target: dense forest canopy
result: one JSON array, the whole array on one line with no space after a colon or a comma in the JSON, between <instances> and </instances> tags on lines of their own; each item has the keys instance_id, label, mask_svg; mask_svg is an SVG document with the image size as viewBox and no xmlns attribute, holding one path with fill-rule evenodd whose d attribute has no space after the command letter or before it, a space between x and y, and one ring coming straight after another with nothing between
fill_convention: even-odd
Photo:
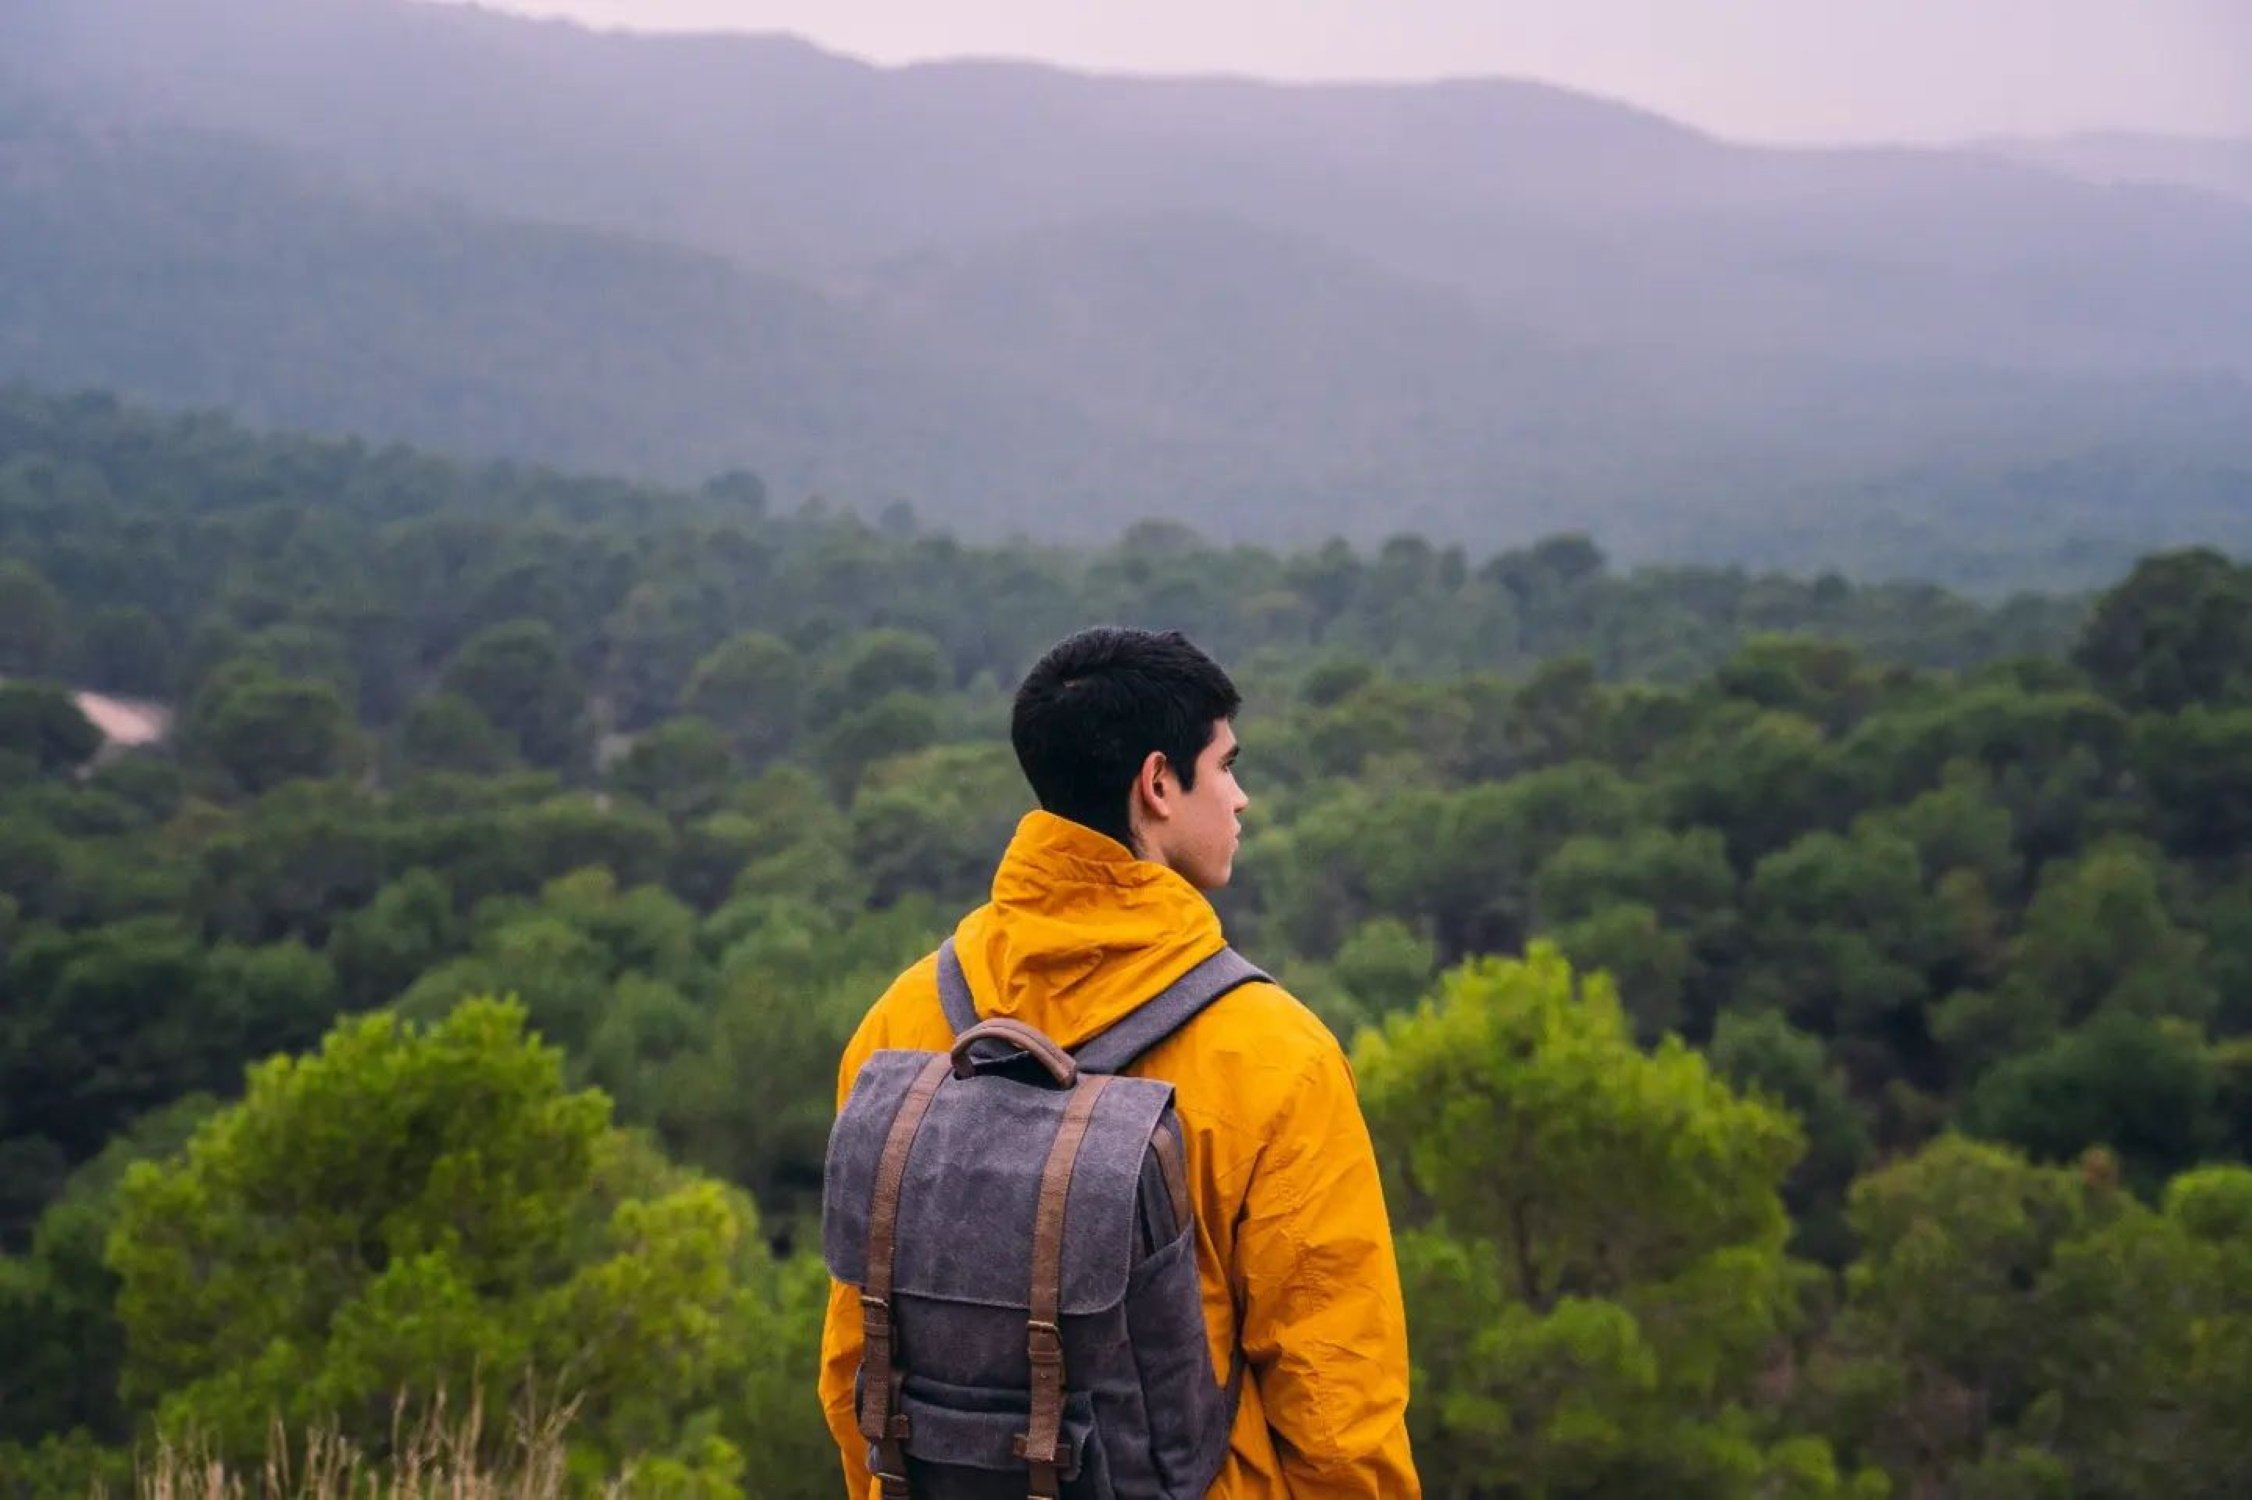
<instances>
[{"instance_id":1,"label":"dense forest canopy","mask_svg":"<svg viewBox=\"0 0 2252 1500\"><path fill-rule=\"evenodd\" d=\"M660 1493L826 1496L836 1481L811 1389L822 1280L808 1237L841 1043L877 990L974 903L1027 797L1002 735L1015 678L1056 635L1096 620L1180 626L1227 659L1242 684L1249 835L1223 910L1231 932L1348 1042L1387 1168L1416 1333L1418 1452L1434 1494L1461 1496L2234 1496L2252 1476L2252 568L2210 548L2152 553L2099 595L1975 602L1939 589L1695 567L1615 569L1584 535L1481 556L1412 535L1283 551L1221 544L1154 522L1097 549L961 541L914 516L782 504L748 471L679 490L245 428L20 389L0 396L0 1319L0 1494L62 1497L130 1472L130 1445L187 1434L255 1463L275 1416L386 1446L397 1403L488 1380L497 1406L570 1382L574 1462L589 1476L632 1462ZM159 704L174 716L160 746L107 744L80 707L89 691Z\"/></svg>"}]
</instances>

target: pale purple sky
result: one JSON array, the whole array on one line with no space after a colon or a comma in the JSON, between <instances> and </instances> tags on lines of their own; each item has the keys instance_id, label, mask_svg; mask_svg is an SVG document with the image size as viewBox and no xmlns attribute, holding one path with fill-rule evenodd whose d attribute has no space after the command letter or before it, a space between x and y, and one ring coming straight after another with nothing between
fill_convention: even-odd
<instances>
[{"instance_id":1,"label":"pale purple sky","mask_svg":"<svg viewBox=\"0 0 2252 1500\"><path fill-rule=\"evenodd\" d=\"M2111 128L2252 136L2252 0L477 0L486 5L613 27L788 32L880 64L966 56L1031 58L1099 72L1225 72L1280 79L1407 79L1472 75L1532 77L1632 101L1730 137L1784 141L1950 140L1990 134L2049 134Z\"/></svg>"}]
</instances>

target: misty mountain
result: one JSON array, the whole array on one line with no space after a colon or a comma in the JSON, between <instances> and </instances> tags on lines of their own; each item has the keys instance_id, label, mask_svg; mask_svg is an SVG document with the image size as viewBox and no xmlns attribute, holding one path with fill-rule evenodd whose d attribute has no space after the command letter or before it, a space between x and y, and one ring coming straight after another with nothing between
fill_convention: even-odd
<instances>
[{"instance_id":1,"label":"misty mountain","mask_svg":"<svg viewBox=\"0 0 2252 1500\"><path fill-rule=\"evenodd\" d=\"M163 401L224 406L265 423L402 438L450 448L684 479L752 463L785 495L827 489L866 503L904 496L989 532L1018 527L1089 540L1209 497L1248 508L1251 524L1296 511L1295 532L1368 529L1355 510L1443 492L1491 496L1498 535L1536 523L1499 502L1530 488L1534 444L1569 439L1540 492L1573 485L1633 403L1630 378L1458 318L1459 308L1329 252L1224 221L1104 227L954 262L897 266L878 293L848 303L691 251L360 195L320 183L287 158L227 138L75 129L43 116L0 115L0 376L117 388ZM1440 530L1462 529L1460 504L1419 513ZM1102 288L1073 318L1076 287Z\"/></svg>"},{"instance_id":2,"label":"misty mountain","mask_svg":"<svg viewBox=\"0 0 2252 1500\"><path fill-rule=\"evenodd\" d=\"M452 209L368 201L312 180L288 160L236 141L124 129L85 132L22 110L0 115L0 374L57 386L107 386L175 403L225 406L256 422L428 442L442 447L648 474L701 476L757 456L777 481L801 492L843 482L873 494L945 464L957 434L975 432L1002 446L1025 434L1071 432L1069 415L1029 392L983 392L959 371L934 368L813 294L701 254L572 230L479 219Z\"/></svg>"},{"instance_id":3,"label":"misty mountain","mask_svg":"<svg viewBox=\"0 0 2252 1500\"><path fill-rule=\"evenodd\" d=\"M1983 150L2094 183L2168 186L2252 203L2252 139L2213 139L2124 132L2079 134L2059 139L2009 139L1983 143Z\"/></svg>"},{"instance_id":4,"label":"misty mountain","mask_svg":"<svg viewBox=\"0 0 2252 1500\"><path fill-rule=\"evenodd\" d=\"M1721 142L1643 112L1523 81L1335 87L1088 77L1026 64L960 63L879 70L783 38L634 36L406 0L19 0L50 74L77 96L286 144L364 183L432 192L501 212L672 240L823 282L899 254L976 244L1078 221L1213 212L1320 241L1465 292L1508 318L1569 338L1644 348L1905 359L1948 358L2079 369L2252 365L2252 206L2129 187L2097 187L1984 154L1945 151L1755 149Z\"/></svg>"},{"instance_id":5,"label":"misty mountain","mask_svg":"<svg viewBox=\"0 0 2252 1500\"><path fill-rule=\"evenodd\" d=\"M2252 209L2173 189L2099 187L1978 153L1749 151L1607 102L1522 83L1349 88L1091 78L1014 64L876 70L782 38L633 38L406 0L17 0L0 37L0 375L236 409L255 420L685 480L747 464L787 497L820 491L870 510L902 497L953 529L1091 540L1152 514L1278 543L1414 529L1486 549L1582 527L1615 553L1926 574L1984 588L2099 579L2148 546L2189 538L2252 543L2252 260Z\"/></svg>"}]
</instances>

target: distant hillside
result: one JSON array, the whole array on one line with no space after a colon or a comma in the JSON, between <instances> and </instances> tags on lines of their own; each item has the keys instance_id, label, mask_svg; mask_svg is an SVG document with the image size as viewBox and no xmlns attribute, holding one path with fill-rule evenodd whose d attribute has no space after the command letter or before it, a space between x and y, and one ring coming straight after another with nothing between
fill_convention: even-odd
<instances>
[{"instance_id":1,"label":"distant hillside","mask_svg":"<svg viewBox=\"0 0 2252 1500\"><path fill-rule=\"evenodd\" d=\"M0 30L0 377L232 408L253 420L681 480L747 465L786 497L819 492L872 511L898 498L963 534L1105 539L1147 515L1186 519L1213 538L1295 542L1416 530L1490 551L1565 528L1595 532L1617 554L1929 576L1980 589L2097 583L2154 545L2252 541L2252 207L2172 189L2097 187L1975 153L1751 151L1614 104L1525 83L1348 88L1104 79L1002 64L877 70L780 38L632 38L405 0L18 0Z\"/></svg>"},{"instance_id":2,"label":"distant hillside","mask_svg":"<svg viewBox=\"0 0 2252 1500\"><path fill-rule=\"evenodd\" d=\"M484 208L678 241L824 282L902 252L961 248L1075 221L1210 212L1314 238L1473 295L1514 321L1646 351L1682 349L2104 369L2199 364L2252 369L2252 207L2087 186L1968 151L1754 149L1718 141L1635 109L1522 81L1328 87L1091 77L1026 65L960 64L877 70L785 38L632 36L403 0L19 0L44 71L75 97L281 142L363 182L441 193Z\"/></svg>"},{"instance_id":3,"label":"distant hillside","mask_svg":"<svg viewBox=\"0 0 2252 1500\"><path fill-rule=\"evenodd\" d=\"M233 142L132 130L81 131L0 116L0 372L59 385L113 385L168 402L224 405L258 422L421 440L457 449L656 474L699 476L756 457L778 480L801 490L846 480L863 494L940 467L953 434L975 430L1001 440L1039 408L1021 393L988 400L955 371L942 376L810 293L699 254L568 230L497 222L450 210L373 202L322 186L289 161Z\"/></svg>"},{"instance_id":4,"label":"distant hillside","mask_svg":"<svg viewBox=\"0 0 2252 1500\"><path fill-rule=\"evenodd\" d=\"M2211 139L2128 133L2094 133L2053 140L2015 139L1984 143L1993 153L2096 183L2162 185L2252 202L2252 139Z\"/></svg>"}]
</instances>

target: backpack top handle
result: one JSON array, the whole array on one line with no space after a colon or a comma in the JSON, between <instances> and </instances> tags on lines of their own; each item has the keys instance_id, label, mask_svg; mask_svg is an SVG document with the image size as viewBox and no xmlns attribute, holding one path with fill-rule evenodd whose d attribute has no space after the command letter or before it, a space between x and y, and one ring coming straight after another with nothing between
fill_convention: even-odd
<instances>
[{"instance_id":1,"label":"backpack top handle","mask_svg":"<svg viewBox=\"0 0 2252 1500\"><path fill-rule=\"evenodd\" d=\"M951 1050L954 1077L965 1080L979 1071L971 1053L979 1043L989 1041L1003 1042L1038 1061L1060 1088L1071 1089L1079 1080L1079 1066L1072 1056L1036 1028L1011 1018L994 1018L982 1021L958 1034Z\"/></svg>"}]
</instances>

